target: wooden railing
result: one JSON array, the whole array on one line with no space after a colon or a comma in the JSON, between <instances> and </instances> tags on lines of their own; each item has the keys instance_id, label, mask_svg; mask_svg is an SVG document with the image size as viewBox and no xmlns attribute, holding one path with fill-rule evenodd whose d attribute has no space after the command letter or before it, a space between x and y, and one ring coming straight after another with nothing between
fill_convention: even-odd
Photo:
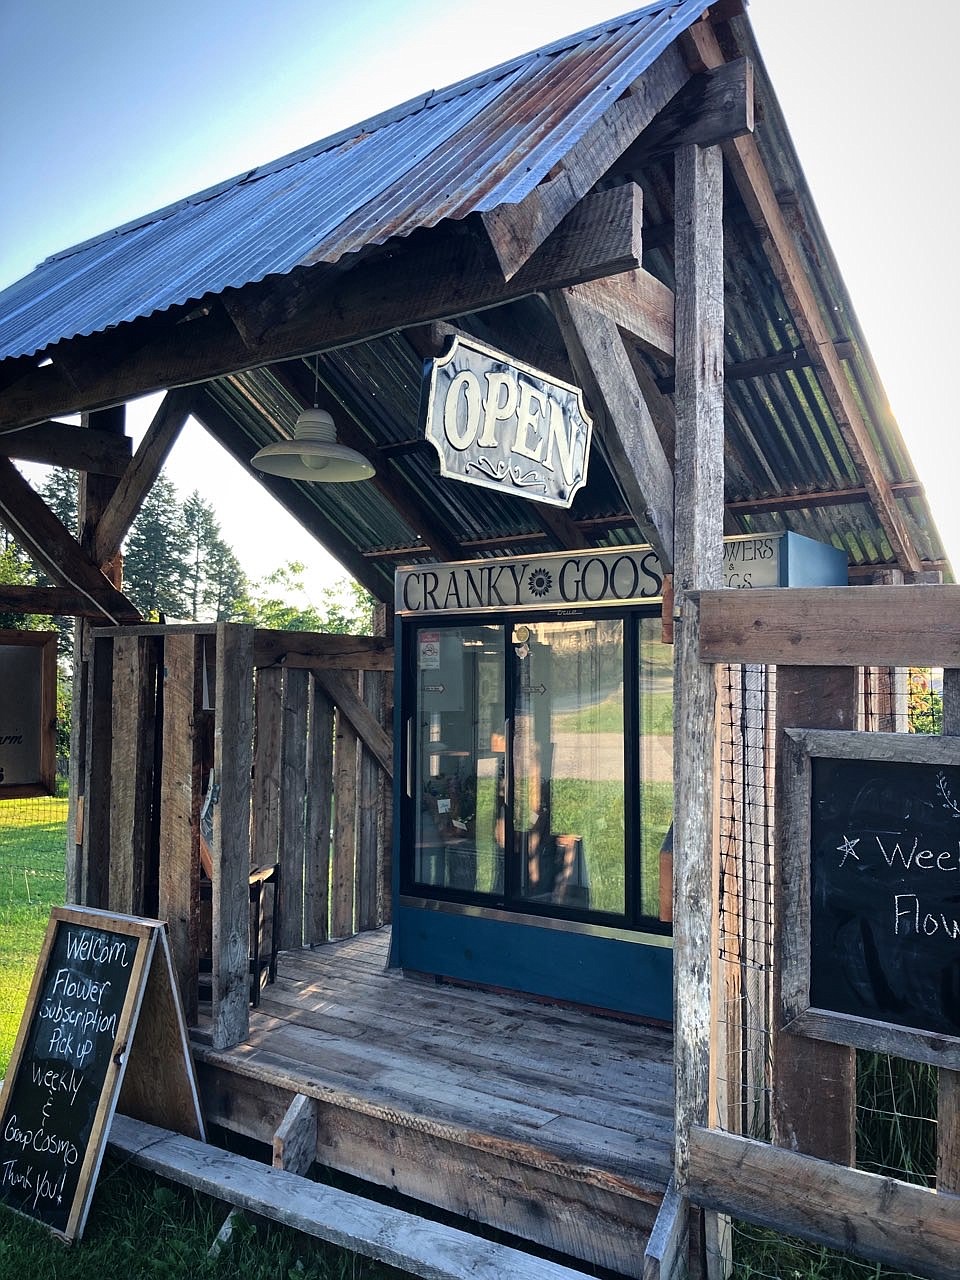
<instances>
[{"instance_id":1,"label":"wooden railing","mask_svg":"<svg viewBox=\"0 0 960 1280\"><path fill-rule=\"evenodd\" d=\"M202 958L209 961L211 1037L220 1048L236 1043L246 1035L250 994L251 870L279 864L279 946L292 949L378 927L390 918L392 646L387 639L263 631L238 624L162 626L93 630L78 673L82 684L75 735L74 840L68 866L68 895L74 902L167 920L188 1019L198 1015L198 974ZM210 904L209 915L201 912L201 810L204 806Z\"/></svg>"}]
</instances>

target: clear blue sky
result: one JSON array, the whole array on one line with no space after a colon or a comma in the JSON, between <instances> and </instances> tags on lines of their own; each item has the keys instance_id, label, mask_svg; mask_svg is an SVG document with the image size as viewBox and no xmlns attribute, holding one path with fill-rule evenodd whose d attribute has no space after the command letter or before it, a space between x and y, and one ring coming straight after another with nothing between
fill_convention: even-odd
<instances>
[{"instance_id":1,"label":"clear blue sky","mask_svg":"<svg viewBox=\"0 0 960 1280\"><path fill-rule=\"evenodd\" d=\"M446 0L179 0L153 4L141 0L3 0L0 17L0 288L25 274L43 257L418 94L636 6L628 0L485 0L481 5L455 5ZM747 10L868 342L956 565L960 570L960 511L951 475L960 459L952 392L954 301L960 294L953 211L957 163L950 139L960 8L953 0L930 0L912 10L892 0L753 0ZM236 469L210 454L203 432L187 429L170 462L170 474L183 491L196 485L218 507L225 534L254 576L309 552L317 569L310 582L326 581L332 567L294 527L282 529L271 503L273 542L250 540L250 504L259 490Z\"/></svg>"}]
</instances>

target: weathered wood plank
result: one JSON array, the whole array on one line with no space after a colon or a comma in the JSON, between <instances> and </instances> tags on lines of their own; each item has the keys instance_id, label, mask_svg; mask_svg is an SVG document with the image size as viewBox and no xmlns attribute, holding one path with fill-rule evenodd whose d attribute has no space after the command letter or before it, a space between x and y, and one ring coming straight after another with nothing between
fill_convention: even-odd
<instances>
[{"instance_id":1,"label":"weathered wood plank","mask_svg":"<svg viewBox=\"0 0 960 1280\"><path fill-rule=\"evenodd\" d=\"M216 697L214 739L214 771L219 788L218 801L213 807L213 887L212 999L213 1043L219 1047L236 1044L246 1036L248 1028L250 978L249 973L250 930L249 889L250 849L250 782L253 748L253 628L246 626L219 624L216 639Z\"/></svg>"},{"instance_id":2,"label":"weathered wood plank","mask_svg":"<svg viewBox=\"0 0 960 1280\"><path fill-rule=\"evenodd\" d=\"M103 617L115 625L140 621L140 613L125 596L115 588L64 527L9 459L0 456L0 521L16 538L18 542L55 582L86 597L91 605L99 609Z\"/></svg>"},{"instance_id":3,"label":"weathered wood plank","mask_svg":"<svg viewBox=\"0 0 960 1280\"><path fill-rule=\"evenodd\" d=\"M377 762L365 748L361 753L358 799L359 828L358 835L357 891L357 928L362 931L376 928L381 923L379 906L380 870L383 839L380 823L382 813L380 787L382 771ZM364 704L378 723L382 720L381 697L381 681L379 673L360 673Z\"/></svg>"},{"instance_id":4,"label":"weathered wood plank","mask_svg":"<svg viewBox=\"0 0 960 1280\"><path fill-rule=\"evenodd\" d=\"M640 269L571 287L565 291L567 295L614 321L618 327L648 350L673 359L675 351L674 326L675 301L673 291L646 271Z\"/></svg>"},{"instance_id":5,"label":"weathered wood plank","mask_svg":"<svg viewBox=\"0 0 960 1280\"><path fill-rule=\"evenodd\" d=\"M267 630L257 628L254 634L254 662L257 667L291 665L324 667L335 670L393 670L393 638L377 636L358 636Z\"/></svg>"},{"instance_id":6,"label":"weathered wood plank","mask_svg":"<svg viewBox=\"0 0 960 1280\"><path fill-rule=\"evenodd\" d=\"M332 847L330 933L333 938L345 938L355 932L356 880L358 820L357 807L358 763L360 738L344 711L340 693L337 699L334 762L334 814ZM329 673L315 673L321 684L326 685Z\"/></svg>"},{"instance_id":7,"label":"weathered wood plank","mask_svg":"<svg viewBox=\"0 0 960 1280\"><path fill-rule=\"evenodd\" d=\"M112 694L109 907L114 912L144 916L150 913L147 901L153 778L158 654L156 641L147 638L126 636L121 632L114 641Z\"/></svg>"},{"instance_id":8,"label":"weathered wood plank","mask_svg":"<svg viewBox=\"0 0 960 1280\"><path fill-rule=\"evenodd\" d=\"M690 76L676 45L671 44L617 102L594 123L564 157L557 172L541 182L521 202L501 205L481 216L506 280L513 278L562 220L683 86Z\"/></svg>"},{"instance_id":9,"label":"weathered wood plank","mask_svg":"<svg viewBox=\"0 0 960 1280\"><path fill-rule=\"evenodd\" d=\"M283 690L281 744L280 836L279 859L281 864L280 883L281 902L280 915L280 946L285 948L302 946L304 941L304 829L306 794L307 706L309 675L306 670L288 670L284 673Z\"/></svg>"},{"instance_id":10,"label":"weathered wood plank","mask_svg":"<svg viewBox=\"0 0 960 1280\"><path fill-rule=\"evenodd\" d=\"M917 572L923 567L903 516L891 492L884 468L847 377L833 347L833 338L780 204L754 137L747 133L723 144L724 157L755 226L761 228L766 256L781 286L797 330L819 374L820 384L840 431L856 465L901 569ZM718 67L726 61L710 21L695 22L684 34L683 41L694 48L706 67Z\"/></svg>"},{"instance_id":11,"label":"weathered wood plank","mask_svg":"<svg viewBox=\"0 0 960 1280\"><path fill-rule=\"evenodd\" d=\"M200 776L200 743L196 730L196 715L200 702L200 640L189 635L167 636L163 646L163 723L159 834L159 916L168 923L172 956L188 1023L197 1020L197 977L199 961L199 871L198 832L202 780Z\"/></svg>"},{"instance_id":12,"label":"weathered wood plank","mask_svg":"<svg viewBox=\"0 0 960 1280\"><path fill-rule=\"evenodd\" d=\"M393 751L392 738L382 727L361 700L348 678L338 673L318 670L314 672L315 679L333 700L368 749L391 779L393 774Z\"/></svg>"},{"instance_id":13,"label":"weathered wood plank","mask_svg":"<svg viewBox=\"0 0 960 1280\"><path fill-rule=\"evenodd\" d=\"M960 1252L960 1218L955 1197L772 1146L743 1137L697 1128L691 1132L691 1198L697 1203L776 1230L938 1280L955 1280Z\"/></svg>"},{"instance_id":14,"label":"weathered wood plank","mask_svg":"<svg viewBox=\"0 0 960 1280\"><path fill-rule=\"evenodd\" d=\"M960 666L960 586L906 585L893 586L768 589L703 593L701 600L701 658L713 662L753 662L799 666L846 665L929 666L946 668Z\"/></svg>"},{"instance_id":15,"label":"weathered wood plank","mask_svg":"<svg viewBox=\"0 0 960 1280\"><path fill-rule=\"evenodd\" d=\"M323 943L329 938L329 884L334 781L333 776L334 712L332 700L319 686L314 678L310 680L310 698L304 869L304 931L308 945Z\"/></svg>"},{"instance_id":16,"label":"weathered wood plank","mask_svg":"<svg viewBox=\"0 0 960 1280\"><path fill-rule=\"evenodd\" d=\"M575 1280L570 1269L375 1202L274 1169L181 1136L117 1116L112 1124L110 1145L140 1165L160 1175L180 1181L200 1192L281 1222L290 1227L429 1280L500 1280L507 1275L522 1280Z\"/></svg>"},{"instance_id":17,"label":"weathered wood plank","mask_svg":"<svg viewBox=\"0 0 960 1280\"><path fill-rule=\"evenodd\" d=\"M184 327L175 311L161 333L137 347L133 327L129 338L74 339L74 378L54 364L35 369L0 392L0 428L23 425L79 409L122 402L141 395L356 342L414 324L454 317L549 289L638 267L641 251L632 213L636 192L623 185L581 200L516 275L506 282L490 246L469 227L456 226L402 242L388 259L378 253L345 271L319 268L309 281L289 278L251 286L239 292L231 317L219 305Z\"/></svg>"},{"instance_id":18,"label":"weathered wood plank","mask_svg":"<svg viewBox=\"0 0 960 1280\"><path fill-rule=\"evenodd\" d=\"M754 131L754 105L753 66L749 59L741 58L694 75L623 156L619 166L625 170L640 169L651 161L692 143L704 148Z\"/></svg>"},{"instance_id":19,"label":"weathered wood plank","mask_svg":"<svg viewBox=\"0 0 960 1280\"><path fill-rule=\"evenodd\" d=\"M690 1216L688 1199L678 1193L672 1178L661 1205L644 1255L643 1280L683 1280L687 1273Z\"/></svg>"},{"instance_id":20,"label":"weathered wood plank","mask_svg":"<svg viewBox=\"0 0 960 1280\"><path fill-rule=\"evenodd\" d=\"M177 389L167 393L157 410L133 458L123 473L98 522L93 539L93 558L98 565L111 560L119 551L124 538L158 475L189 414L193 394L190 390Z\"/></svg>"},{"instance_id":21,"label":"weathered wood plank","mask_svg":"<svg viewBox=\"0 0 960 1280\"><path fill-rule=\"evenodd\" d=\"M794 994L782 985L798 969L796 957L789 953L790 939L779 929L773 933L773 1005L775 1016L771 1050L774 1074L772 1107L775 1141L788 1148L842 1164L855 1163L855 1090L856 1058L854 1048L798 1036L779 1030L784 1001ZM857 674L854 668L840 667L807 668L779 666L777 670L777 727L853 729L857 710ZM797 774L789 766L790 739L778 731L776 769L777 849L785 849L792 834L786 829L788 789L798 786ZM793 880L799 869L791 866L789 858L777 857L774 870L774 907L776 919L783 910L800 911L803 893Z\"/></svg>"},{"instance_id":22,"label":"weathered wood plank","mask_svg":"<svg viewBox=\"0 0 960 1280\"><path fill-rule=\"evenodd\" d=\"M119 477L123 474L130 461L132 446L131 438L87 427L79 427L57 422L44 422L22 430L0 434L0 456Z\"/></svg>"},{"instance_id":23,"label":"weathered wood plank","mask_svg":"<svg viewBox=\"0 0 960 1280\"><path fill-rule=\"evenodd\" d=\"M283 673L281 668L256 670L254 700L254 750L251 863L257 866L269 866L278 860L280 839L281 771L281 740Z\"/></svg>"},{"instance_id":24,"label":"weathered wood plank","mask_svg":"<svg viewBox=\"0 0 960 1280\"><path fill-rule=\"evenodd\" d=\"M686 147L675 158L676 357L676 414L673 585L677 620L675 631L674 773L674 984L676 1087L676 1167L678 1191L684 1192L689 1158L688 1137L691 1125L708 1123L718 1104L711 1094L719 1077L713 996L717 983L718 820L717 785L716 684L714 670L699 657L699 609L688 593L697 588L721 585L723 513L723 294L722 161L718 150Z\"/></svg>"},{"instance_id":25,"label":"weathered wood plank","mask_svg":"<svg viewBox=\"0 0 960 1280\"><path fill-rule=\"evenodd\" d=\"M299 1093L290 1105L273 1139L272 1165L276 1169L282 1169L295 1174L306 1174L317 1157L317 1105L314 1099Z\"/></svg>"},{"instance_id":26,"label":"weathered wood plank","mask_svg":"<svg viewBox=\"0 0 960 1280\"><path fill-rule=\"evenodd\" d=\"M572 297L568 291L559 291L549 299L567 346L572 364L596 416L596 428L603 441L605 452L633 517L668 569L672 565L674 534L673 520L674 478L644 400L615 322Z\"/></svg>"}]
</instances>

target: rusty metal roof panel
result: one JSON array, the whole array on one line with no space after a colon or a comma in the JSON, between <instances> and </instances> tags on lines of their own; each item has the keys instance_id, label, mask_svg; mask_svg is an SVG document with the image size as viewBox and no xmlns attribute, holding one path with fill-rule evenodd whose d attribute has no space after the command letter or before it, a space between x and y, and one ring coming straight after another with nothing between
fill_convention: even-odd
<instances>
[{"instance_id":1,"label":"rusty metal roof panel","mask_svg":"<svg viewBox=\"0 0 960 1280\"><path fill-rule=\"evenodd\" d=\"M442 90L419 97L377 117L47 259L29 276L0 293L0 359L34 354L63 339L90 334L305 265L337 261L343 255L441 221L519 201L540 182L594 122L708 6L703 0L668 0L571 36Z\"/></svg>"}]
</instances>

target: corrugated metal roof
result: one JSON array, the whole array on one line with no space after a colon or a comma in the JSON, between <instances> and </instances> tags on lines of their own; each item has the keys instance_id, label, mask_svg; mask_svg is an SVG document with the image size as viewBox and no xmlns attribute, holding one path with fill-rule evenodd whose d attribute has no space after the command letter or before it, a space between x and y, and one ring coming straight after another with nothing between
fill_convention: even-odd
<instances>
[{"instance_id":1,"label":"corrugated metal roof","mask_svg":"<svg viewBox=\"0 0 960 1280\"><path fill-rule=\"evenodd\" d=\"M568 37L443 90L423 96L375 118L52 257L0 295L0 359L36 353L65 338L86 335L305 265L335 262L344 255L424 227L522 200L581 136L707 6L704 0L671 0Z\"/></svg>"}]
</instances>

